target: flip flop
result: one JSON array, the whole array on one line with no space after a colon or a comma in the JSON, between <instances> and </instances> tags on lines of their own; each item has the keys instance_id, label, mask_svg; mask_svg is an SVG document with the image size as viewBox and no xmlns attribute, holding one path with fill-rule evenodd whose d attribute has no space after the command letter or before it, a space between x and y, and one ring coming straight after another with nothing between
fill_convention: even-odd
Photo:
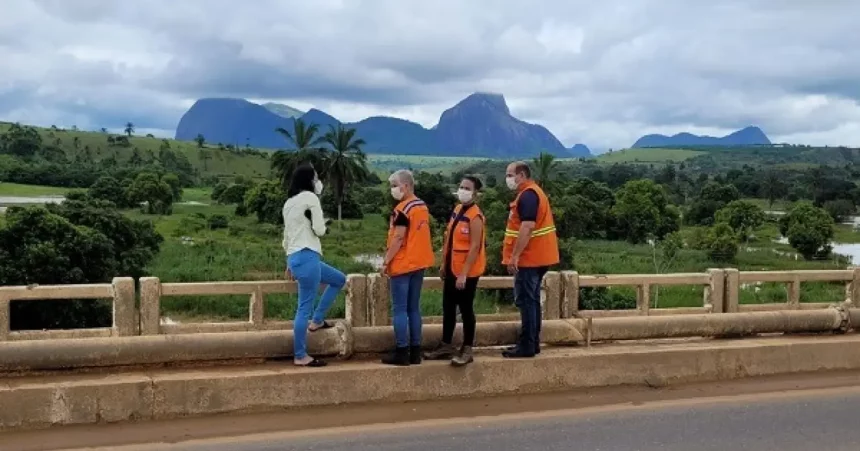
<instances>
[{"instance_id":1,"label":"flip flop","mask_svg":"<svg viewBox=\"0 0 860 451\"><path fill-rule=\"evenodd\" d=\"M324 321L321 325L314 327L309 326L308 330L311 332L314 332L318 330L331 328L335 325L327 321ZM312 321L311 325L314 325Z\"/></svg>"},{"instance_id":2,"label":"flip flop","mask_svg":"<svg viewBox=\"0 0 860 451\"><path fill-rule=\"evenodd\" d=\"M306 364L294 364L295 366L302 367L323 367L327 365L325 361L314 358L312 361Z\"/></svg>"}]
</instances>

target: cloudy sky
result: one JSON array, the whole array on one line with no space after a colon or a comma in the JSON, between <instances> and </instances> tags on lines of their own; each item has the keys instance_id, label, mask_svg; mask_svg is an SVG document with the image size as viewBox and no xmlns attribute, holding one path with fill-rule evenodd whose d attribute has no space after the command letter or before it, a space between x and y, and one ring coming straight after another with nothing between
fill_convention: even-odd
<instances>
[{"instance_id":1,"label":"cloudy sky","mask_svg":"<svg viewBox=\"0 0 860 451\"><path fill-rule=\"evenodd\" d=\"M750 124L759 126L775 141L860 146L860 2L851 0L723 0L713 2L693 0L302 0L0 0L0 120L49 125L118 129L131 120L140 130L170 137L182 113L199 97L234 97L282 102L303 109L317 107L347 122L371 115L399 116L433 127L442 112L473 91L503 92L515 116L547 126L568 147L580 141L594 148L627 147L642 134L686 131L721 135Z\"/></svg>"}]
</instances>

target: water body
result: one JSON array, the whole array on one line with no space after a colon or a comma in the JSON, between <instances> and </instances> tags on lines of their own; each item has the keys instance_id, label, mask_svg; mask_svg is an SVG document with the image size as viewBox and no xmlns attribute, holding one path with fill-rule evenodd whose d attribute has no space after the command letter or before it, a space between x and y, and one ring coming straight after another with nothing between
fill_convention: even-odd
<instances>
[{"instance_id":1,"label":"water body","mask_svg":"<svg viewBox=\"0 0 860 451\"><path fill-rule=\"evenodd\" d=\"M851 264L860 266L860 243L844 243L832 242L831 244L834 253L845 256L850 258ZM789 244L787 237L781 237L774 241L781 244Z\"/></svg>"},{"instance_id":2,"label":"water body","mask_svg":"<svg viewBox=\"0 0 860 451\"><path fill-rule=\"evenodd\" d=\"M55 196L0 196L0 213L4 213L9 206L16 206L55 203L60 203L64 201L66 197L59 195Z\"/></svg>"}]
</instances>

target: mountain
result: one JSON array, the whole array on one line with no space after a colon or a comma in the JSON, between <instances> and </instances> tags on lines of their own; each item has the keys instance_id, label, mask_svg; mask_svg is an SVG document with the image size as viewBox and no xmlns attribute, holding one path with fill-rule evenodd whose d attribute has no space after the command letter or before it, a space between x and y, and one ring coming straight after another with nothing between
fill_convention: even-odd
<instances>
[{"instance_id":1,"label":"mountain","mask_svg":"<svg viewBox=\"0 0 860 451\"><path fill-rule=\"evenodd\" d=\"M365 149L368 153L509 158L535 156L543 150L561 156L591 156L586 146L579 144L567 150L554 135L542 126L521 121L512 115L503 96L499 94L476 93L467 97L442 114L437 125L430 129L400 118L377 116L342 125L355 128L358 136L367 142ZM284 137L274 131L278 126L292 131L295 118L276 113L272 111L272 104L260 105L241 99L199 99L181 118L174 137L179 140L192 140L201 133L208 142L270 148L284 148L288 146ZM304 122L318 124L321 132L327 132L329 125L341 124L337 118L317 109L312 109L300 116Z\"/></svg>"},{"instance_id":2,"label":"mountain","mask_svg":"<svg viewBox=\"0 0 860 451\"><path fill-rule=\"evenodd\" d=\"M273 113L285 118L293 118L300 117L305 113L297 109L287 105L269 102L261 105Z\"/></svg>"},{"instance_id":3,"label":"mountain","mask_svg":"<svg viewBox=\"0 0 860 451\"><path fill-rule=\"evenodd\" d=\"M769 145L772 143L760 128L754 126L750 126L737 131L723 137L700 136L688 133L680 133L670 137L665 135L655 134L646 135L640 138L633 144L632 148L654 147L695 146L732 146L755 145Z\"/></svg>"},{"instance_id":4,"label":"mountain","mask_svg":"<svg viewBox=\"0 0 860 451\"><path fill-rule=\"evenodd\" d=\"M593 155L590 149L584 144L579 143L568 149L570 156L578 158L589 157Z\"/></svg>"},{"instance_id":5,"label":"mountain","mask_svg":"<svg viewBox=\"0 0 860 451\"><path fill-rule=\"evenodd\" d=\"M435 129L439 145L445 151L457 150L454 155L509 157L538 154L543 151L558 155L566 154L567 149L543 126L527 123L516 118L511 114L503 96L499 94L477 93L469 96L451 108L443 112Z\"/></svg>"}]
</instances>

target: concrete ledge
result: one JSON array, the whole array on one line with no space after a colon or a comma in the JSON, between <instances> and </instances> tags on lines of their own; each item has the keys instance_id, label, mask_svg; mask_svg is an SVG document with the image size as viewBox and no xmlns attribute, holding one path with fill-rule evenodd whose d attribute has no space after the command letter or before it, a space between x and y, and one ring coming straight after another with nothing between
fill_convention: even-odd
<instances>
[{"instance_id":1,"label":"concrete ledge","mask_svg":"<svg viewBox=\"0 0 860 451\"><path fill-rule=\"evenodd\" d=\"M475 363L465 368L453 368L445 362L431 362L407 368L386 367L374 362L340 362L321 369L298 369L286 363L190 370L159 370L150 372L6 378L0 384L0 429L40 428L60 425L156 419L238 412L267 411L306 406L367 402L395 402L522 393L544 392L589 387L644 384L660 386L673 383L718 381L745 377L820 371L860 369L860 335L825 337L785 337L722 341L707 340L600 346L589 348L549 348L536 359L510 361L499 358L496 352L479 356Z\"/></svg>"}]
</instances>

